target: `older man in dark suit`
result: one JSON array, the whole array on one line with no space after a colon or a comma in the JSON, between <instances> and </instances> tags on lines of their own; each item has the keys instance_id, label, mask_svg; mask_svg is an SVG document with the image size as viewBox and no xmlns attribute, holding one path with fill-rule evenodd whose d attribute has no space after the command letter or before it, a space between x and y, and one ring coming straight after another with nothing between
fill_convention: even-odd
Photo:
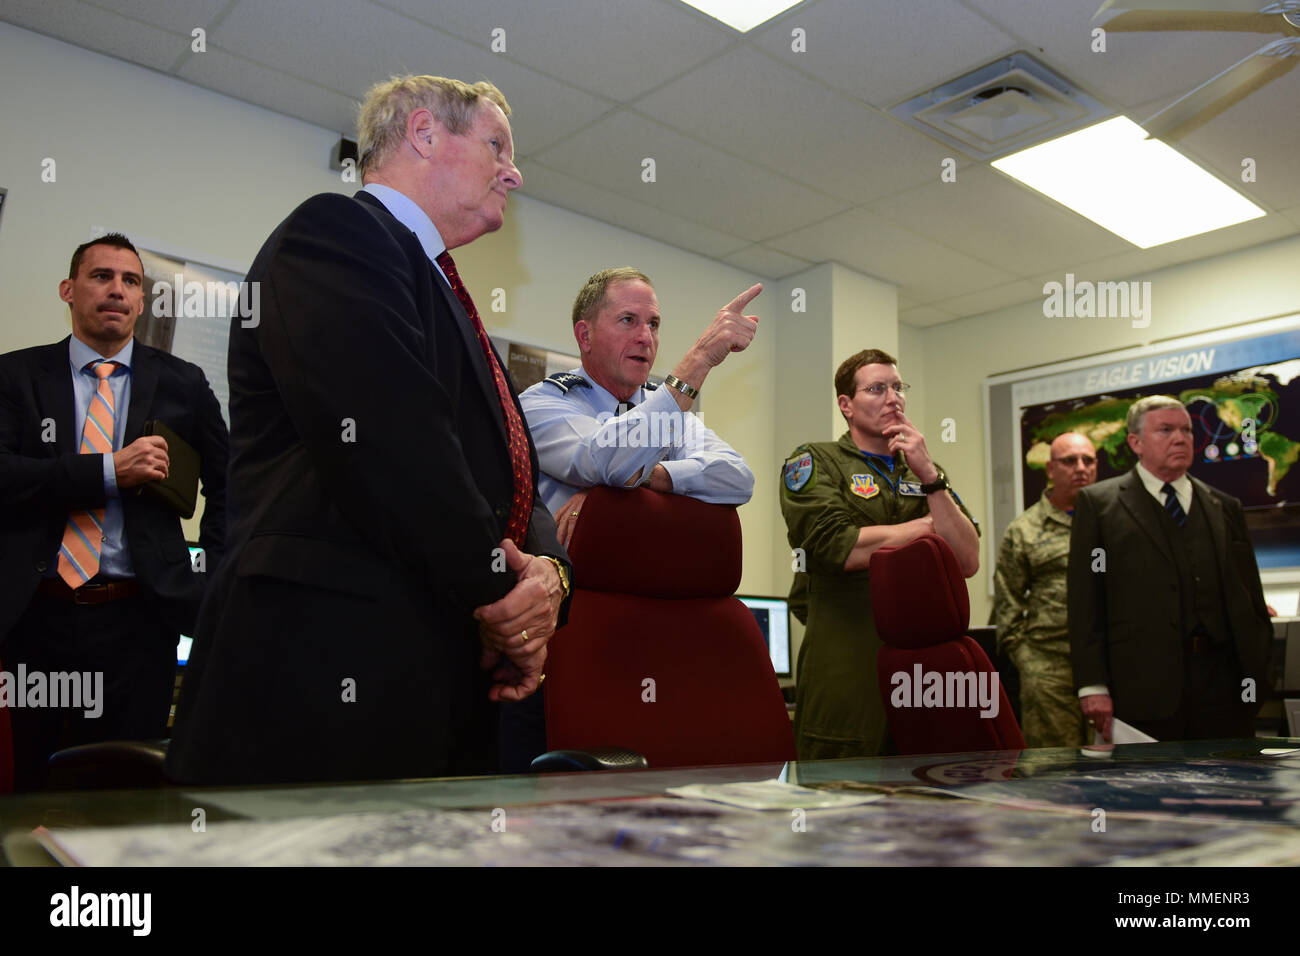
<instances>
[{"instance_id":1,"label":"older man in dark suit","mask_svg":"<svg viewBox=\"0 0 1300 956\"><path fill-rule=\"evenodd\" d=\"M1260 577L1239 501L1187 475L1194 452L1190 417L1180 402L1168 396L1150 396L1133 403L1128 413L1128 443L1140 460L1131 472L1080 490L1073 519L1068 577L1069 632L1074 676L1084 716L1110 740L1112 720L1117 717L1160 740L1252 737L1252 721L1265 688L1264 678L1271 632Z\"/></svg>"},{"instance_id":2,"label":"older man in dark suit","mask_svg":"<svg viewBox=\"0 0 1300 956\"><path fill-rule=\"evenodd\" d=\"M497 768L497 701L524 699L541 684L548 641L568 594L568 565L551 517L536 495L537 464L515 396L448 251L501 226L508 193L520 185L504 96L492 85L421 76L395 79L370 90L360 118L359 146L365 189L351 198L326 193L305 201L267 239L247 278L260 284L261 313L232 323L229 357L232 433L230 553L203 611L167 767L177 780L216 783L386 778L491 772Z\"/></svg>"},{"instance_id":3,"label":"older man in dark suit","mask_svg":"<svg viewBox=\"0 0 1300 956\"><path fill-rule=\"evenodd\" d=\"M220 560L224 539L227 433L217 400L199 367L134 340L134 327L144 307L144 272L139 255L125 235L109 234L79 246L58 292L71 311L72 336L58 343L0 355L0 519L0 660L14 680L7 695L0 687L0 706L9 705L14 730L16 787L27 790L42 785L47 757L56 748L100 740L163 737L174 686L177 635L193 632L207 574L192 563L178 514L159 497L140 493L147 484L167 476L171 458L164 438L143 433L146 421L159 420L198 451L205 502L200 539L207 568ZM54 699L54 687L73 688L75 673L82 703ZM86 701L102 687L102 700ZM45 698L33 696L43 681Z\"/></svg>"}]
</instances>

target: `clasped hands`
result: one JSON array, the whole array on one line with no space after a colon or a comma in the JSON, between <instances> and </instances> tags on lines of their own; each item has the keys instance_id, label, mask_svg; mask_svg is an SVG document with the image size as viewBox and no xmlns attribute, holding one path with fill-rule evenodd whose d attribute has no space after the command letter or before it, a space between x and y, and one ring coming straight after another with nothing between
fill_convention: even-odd
<instances>
[{"instance_id":1,"label":"clasped hands","mask_svg":"<svg viewBox=\"0 0 1300 956\"><path fill-rule=\"evenodd\" d=\"M478 623L482 649L480 667L493 670L494 683L488 695L494 701L520 701L534 693L543 681L548 641L555 632L563 591L557 570L550 560L521 552L510 539L505 539L499 544L504 552L508 571L516 576L516 583L507 595L496 602L476 608L472 615Z\"/></svg>"}]
</instances>

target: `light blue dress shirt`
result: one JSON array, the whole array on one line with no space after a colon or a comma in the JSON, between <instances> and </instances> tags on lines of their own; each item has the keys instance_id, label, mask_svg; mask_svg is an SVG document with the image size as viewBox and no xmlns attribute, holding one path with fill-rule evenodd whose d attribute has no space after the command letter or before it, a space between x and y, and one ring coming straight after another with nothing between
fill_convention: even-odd
<instances>
[{"instance_id":1,"label":"light blue dress shirt","mask_svg":"<svg viewBox=\"0 0 1300 956\"><path fill-rule=\"evenodd\" d=\"M639 474L638 482L646 480L656 464L662 464L673 481L673 492L712 503L743 504L752 496L754 476L740 455L704 425L696 415L681 412L669 388L639 389L630 399L636 406L622 415L616 415L619 401L580 366L569 374L580 376L588 385L575 385L566 392L549 380L535 384L519 395L540 464L539 492L552 514L579 490L598 485L625 487Z\"/></svg>"},{"instance_id":2,"label":"light blue dress shirt","mask_svg":"<svg viewBox=\"0 0 1300 956\"><path fill-rule=\"evenodd\" d=\"M102 455L105 496L104 539L101 549L99 575L111 578L125 578L135 576L125 540L123 512L112 455ZM76 449L80 449L81 440L91 400L98 388L98 378L91 370L93 364L105 359L95 350L72 335L69 346L69 366L74 392ZM120 364L107 379L114 403L114 425L113 448L116 452L124 447L125 427L131 392L131 369L134 347L133 337L122 350L110 360ZM46 577L57 576L58 547L50 563Z\"/></svg>"},{"instance_id":3,"label":"light blue dress shirt","mask_svg":"<svg viewBox=\"0 0 1300 956\"><path fill-rule=\"evenodd\" d=\"M411 199L399 191L385 185L374 183L368 183L362 189L377 198L391 214L415 234L428 258L445 280L446 276L436 259L447 248L436 227L427 214Z\"/></svg>"}]
</instances>

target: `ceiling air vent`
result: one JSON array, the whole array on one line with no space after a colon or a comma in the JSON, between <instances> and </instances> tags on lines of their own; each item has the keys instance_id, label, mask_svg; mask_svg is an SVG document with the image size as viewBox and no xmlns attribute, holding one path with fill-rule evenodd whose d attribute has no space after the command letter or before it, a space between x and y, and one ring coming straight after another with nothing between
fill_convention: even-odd
<instances>
[{"instance_id":1,"label":"ceiling air vent","mask_svg":"<svg viewBox=\"0 0 1300 956\"><path fill-rule=\"evenodd\" d=\"M1111 111L1025 52L1017 52L896 105L890 111L893 115L977 159L992 159L1058 136L1112 115Z\"/></svg>"}]
</instances>

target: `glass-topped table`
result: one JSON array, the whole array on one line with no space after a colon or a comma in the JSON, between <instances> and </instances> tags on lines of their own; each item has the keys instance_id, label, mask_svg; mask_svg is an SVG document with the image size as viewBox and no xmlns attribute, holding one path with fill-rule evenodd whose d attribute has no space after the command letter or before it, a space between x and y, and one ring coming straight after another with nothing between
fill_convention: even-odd
<instances>
[{"instance_id":1,"label":"glass-topped table","mask_svg":"<svg viewBox=\"0 0 1300 956\"><path fill-rule=\"evenodd\" d=\"M610 865L736 864L1083 865L1126 863L1300 863L1300 739L1262 739L1129 745L1104 753L1051 749L700 768L296 786L47 793L0 797L0 835L7 864L49 864L51 845L72 861L96 865L458 863L462 864L579 863ZM774 780L806 788L770 810L743 809L701 799L668 796L669 788ZM818 809L819 798L862 800L854 805Z\"/></svg>"}]
</instances>

